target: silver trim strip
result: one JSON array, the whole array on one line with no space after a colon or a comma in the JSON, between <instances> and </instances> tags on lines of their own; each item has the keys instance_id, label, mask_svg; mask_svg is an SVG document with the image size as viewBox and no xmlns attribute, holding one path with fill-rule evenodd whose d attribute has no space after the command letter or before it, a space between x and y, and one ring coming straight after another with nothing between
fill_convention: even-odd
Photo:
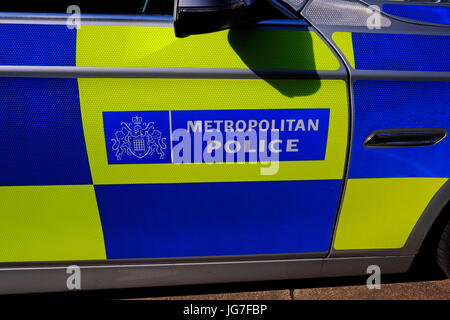
<instances>
[{"instance_id":1,"label":"silver trim strip","mask_svg":"<svg viewBox=\"0 0 450 320\"><path fill-rule=\"evenodd\" d=\"M418 81L422 80L439 81L450 81L450 72L411 71L405 71L383 70L366 70L358 69L356 70L352 70L352 81L365 79L370 80L397 80Z\"/></svg>"},{"instance_id":2,"label":"silver trim strip","mask_svg":"<svg viewBox=\"0 0 450 320\"><path fill-rule=\"evenodd\" d=\"M131 16L125 16L119 15L115 16L111 15L89 15L81 14L80 26L87 25L107 25L145 26L173 27L173 16L142 16L136 15L135 17ZM45 14L19 13L14 14L10 13L0 13L0 24L34 24L57 25L67 25L67 20L70 15Z\"/></svg>"},{"instance_id":3,"label":"silver trim strip","mask_svg":"<svg viewBox=\"0 0 450 320\"><path fill-rule=\"evenodd\" d=\"M327 250L323 252L312 252L283 254L264 254L242 255L230 255L208 256L175 257L167 258L120 259L100 260L81 260L59 261L49 261L9 262L0 262L0 270L5 269L23 267L23 268L50 267L64 266L69 264L80 265L120 265L131 264L135 265L160 264L180 264L220 262L256 261L283 260L312 259L325 258L328 252Z\"/></svg>"},{"instance_id":4,"label":"silver trim strip","mask_svg":"<svg viewBox=\"0 0 450 320\"><path fill-rule=\"evenodd\" d=\"M236 262L222 262L165 264L89 265L80 265L82 290L90 290L180 285L275 280L361 275L366 274L368 266L374 264L380 266L384 274L401 273L406 272L412 264L413 256L403 256L401 257L378 257L322 259L282 260ZM28 268L0 268L0 294L68 291L66 283L69 276L66 272L68 266Z\"/></svg>"},{"instance_id":5,"label":"silver trim strip","mask_svg":"<svg viewBox=\"0 0 450 320\"><path fill-rule=\"evenodd\" d=\"M152 26L173 27L173 15L142 15L138 14L134 15L90 14L81 14L80 25L120 25L143 26ZM0 12L0 23L27 24L43 24L66 25L70 14L47 14L25 13L18 13ZM257 26L283 26L290 27L307 26L307 23L299 18L291 15L291 18L279 19L272 19L261 21L254 24Z\"/></svg>"},{"instance_id":6,"label":"silver trim strip","mask_svg":"<svg viewBox=\"0 0 450 320\"><path fill-rule=\"evenodd\" d=\"M49 66L0 66L0 76L17 77L50 77L73 78L187 78L228 79L255 79L263 77L266 79L284 77L282 78L301 79L305 78L312 79L340 79L346 77L338 70L334 71L298 70L268 69L238 69L204 68L158 68L136 67L71 67Z\"/></svg>"},{"instance_id":7,"label":"silver trim strip","mask_svg":"<svg viewBox=\"0 0 450 320\"><path fill-rule=\"evenodd\" d=\"M11 77L49 77L72 78L185 78L226 79L240 79L277 78L281 77L289 79L346 79L346 75L340 70L296 70L274 69L237 69L215 68L159 68L137 67L75 67L47 66L0 66L0 76ZM352 70L352 80L363 80L361 79L374 80L410 80L450 81L450 72L395 71L391 70Z\"/></svg>"}]
</instances>

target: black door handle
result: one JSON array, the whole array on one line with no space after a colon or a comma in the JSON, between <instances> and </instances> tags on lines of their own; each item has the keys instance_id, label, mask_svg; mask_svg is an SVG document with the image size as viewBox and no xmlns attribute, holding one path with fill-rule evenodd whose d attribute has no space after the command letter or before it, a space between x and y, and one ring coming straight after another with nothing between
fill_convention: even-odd
<instances>
[{"instance_id":1,"label":"black door handle","mask_svg":"<svg viewBox=\"0 0 450 320\"><path fill-rule=\"evenodd\" d=\"M394 129L385 129L375 130L366 137L363 143L364 147L382 148L393 147L405 147L428 146L436 144L445 138L448 134L447 129L441 128L396 128Z\"/></svg>"}]
</instances>

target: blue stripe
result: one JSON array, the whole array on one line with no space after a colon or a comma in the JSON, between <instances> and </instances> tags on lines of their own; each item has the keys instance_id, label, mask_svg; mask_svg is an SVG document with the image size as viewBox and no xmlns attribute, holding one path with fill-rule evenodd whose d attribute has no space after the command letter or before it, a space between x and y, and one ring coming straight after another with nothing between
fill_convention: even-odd
<instances>
[{"instance_id":1,"label":"blue stripe","mask_svg":"<svg viewBox=\"0 0 450 320\"><path fill-rule=\"evenodd\" d=\"M0 130L0 171L0 186L27 185L57 185L88 184L92 183L82 125L77 79L14 78L0 78L0 117L1 121Z\"/></svg>"},{"instance_id":2,"label":"blue stripe","mask_svg":"<svg viewBox=\"0 0 450 320\"><path fill-rule=\"evenodd\" d=\"M421 127L436 127L450 129L450 82L412 81L354 81L355 114L354 135L349 177L354 178L412 177L450 177L450 141L449 136L434 146L420 147L372 149L363 147L363 141L371 132L377 129Z\"/></svg>"},{"instance_id":3,"label":"blue stripe","mask_svg":"<svg viewBox=\"0 0 450 320\"><path fill-rule=\"evenodd\" d=\"M0 24L0 65L22 65L45 66L75 66L76 60L76 29L69 30L66 25L54 25Z\"/></svg>"},{"instance_id":4,"label":"blue stripe","mask_svg":"<svg viewBox=\"0 0 450 320\"><path fill-rule=\"evenodd\" d=\"M109 259L175 257L262 254L316 252L328 251L342 180L323 181L247 182L131 185L96 185L95 188L104 235L107 255Z\"/></svg>"},{"instance_id":5,"label":"blue stripe","mask_svg":"<svg viewBox=\"0 0 450 320\"><path fill-rule=\"evenodd\" d=\"M450 71L450 36L438 35L396 34L364 33L352 33L356 69L379 70L420 71Z\"/></svg>"},{"instance_id":6,"label":"blue stripe","mask_svg":"<svg viewBox=\"0 0 450 320\"><path fill-rule=\"evenodd\" d=\"M440 24L450 24L450 6L437 6L436 4L430 5L415 5L393 4L383 4L382 8L384 12L400 17L409 19L414 20L433 23Z\"/></svg>"}]
</instances>

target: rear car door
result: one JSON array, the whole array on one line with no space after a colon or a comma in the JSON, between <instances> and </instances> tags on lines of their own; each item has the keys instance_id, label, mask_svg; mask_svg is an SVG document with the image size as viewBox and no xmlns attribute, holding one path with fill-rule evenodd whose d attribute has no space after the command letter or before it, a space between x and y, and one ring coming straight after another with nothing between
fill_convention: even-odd
<instances>
[{"instance_id":1,"label":"rear car door","mask_svg":"<svg viewBox=\"0 0 450 320\"><path fill-rule=\"evenodd\" d=\"M81 6L81 28L68 28L66 14L47 14L45 8L27 13L2 13L0 19L1 126L0 189L2 221L0 263L42 263L162 259L176 260L277 258L282 256L303 257L325 257L329 250L342 189L347 155L349 112L347 70L319 33L302 20L274 20L251 27L178 39L174 35L171 16L152 14L144 15L113 8L109 14L91 14Z\"/></svg>"},{"instance_id":2,"label":"rear car door","mask_svg":"<svg viewBox=\"0 0 450 320\"><path fill-rule=\"evenodd\" d=\"M450 140L446 137L450 126L450 29L449 24L450 8L447 2L424 1L420 2L371 0L366 2L339 0L312 0L302 10L302 15L324 35L342 56L349 71L352 101L351 116L351 154L343 204L338 223L331 256L404 255L415 255L435 218L435 214L423 214L433 198L445 191L443 185L448 185L449 172Z\"/></svg>"}]
</instances>

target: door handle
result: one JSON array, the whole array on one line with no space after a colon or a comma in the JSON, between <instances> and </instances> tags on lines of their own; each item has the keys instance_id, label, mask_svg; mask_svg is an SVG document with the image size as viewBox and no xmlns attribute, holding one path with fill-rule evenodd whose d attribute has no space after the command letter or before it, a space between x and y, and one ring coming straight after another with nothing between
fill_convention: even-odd
<instances>
[{"instance_id":1,"label":"door handle","mask_svg":"<svg viewBox=\"0 0 450 320\"><path fill-rule=\"evenodd\" d=\"M404 147L430 146L442 141L448 134L447 129L441 128L396 128L394 129L385 129L375 130L366 137L363 143L363 147L374 148Z\"/></svg>"}]
</instances>

